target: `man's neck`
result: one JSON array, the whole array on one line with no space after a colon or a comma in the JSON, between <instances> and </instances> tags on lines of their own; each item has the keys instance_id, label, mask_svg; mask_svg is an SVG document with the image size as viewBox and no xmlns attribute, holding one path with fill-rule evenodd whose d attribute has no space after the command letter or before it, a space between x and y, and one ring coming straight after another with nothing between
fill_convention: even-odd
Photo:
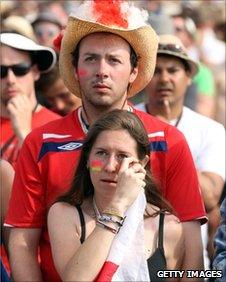
<instances>
[{"instance_id":1,"label":"man's neck","mask_svg":"<svg viewBox=\"0 0 226 282\"><path fill-rule=\"evenodd\" d=\"M88 105L83 103L82 108L82 117L85 123L90 126L91 125L101 116L106 113L111 111L115 109L122 109L126 110L130 108L129 107L127 101L126 101L122 103L119 103L119 105L111 106L113 107L99 108L95 108L94 106Z\"/></svg>"},{"instance_id":2,"label":"man's neck","mask_svg":"<svg viewBox=\"0 0 226 282\"><path fill-rule=\"evenodd\" d=\"M169 121L177 119L180 117L183 110L183 105L176 106L170 105L170 110L168 111L164 108L165 107L161 105L155 106L157 105L147 104L146 106L147 112L152 115L155 116L161 116L165 119Z\"/></svg>"}]
</instances>

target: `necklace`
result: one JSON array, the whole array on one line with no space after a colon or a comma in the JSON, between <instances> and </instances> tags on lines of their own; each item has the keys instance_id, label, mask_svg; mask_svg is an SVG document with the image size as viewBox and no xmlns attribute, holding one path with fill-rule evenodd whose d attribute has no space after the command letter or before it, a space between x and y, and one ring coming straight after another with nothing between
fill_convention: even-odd
<instances>
[{"instance_id":1,"label":"necklace","mask_svg":"<svg viewBox=\"0 0 226 282\"><path fill-rule=\"evenodd\" d=\"M96 203L94 197L93 198L93 207L95 215L95 216L97 219L101 217L101 215L96 205Z\"/></svg>"},{"instance_id":2,"label":"necklace","mask_svg":"<svg viewBox=\"0 0 226 282\"><path fill-rule=\"evenodd\" d=\"M172 123L173 126L178 127L179 124L182 117L183 110L182 110L179 116L174 125ZM146 112L150 114L148 107L148 106L146 103L145 106Z\"/></svg>"}]
</instances>

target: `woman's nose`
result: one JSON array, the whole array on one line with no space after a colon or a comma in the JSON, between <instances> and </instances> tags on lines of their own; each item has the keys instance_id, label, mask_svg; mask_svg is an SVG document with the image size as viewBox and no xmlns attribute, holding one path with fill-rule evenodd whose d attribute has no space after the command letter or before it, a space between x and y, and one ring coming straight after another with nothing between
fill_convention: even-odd
<instances>
[{"instance_id":1,"label":"woman's nose","mask_svg":"<svg viewBox=\"0 0 226 282\"><path fill-rule=\"evenodd\" d=\"M105 166L104 164L104 169L106 172L110 172L110 173L114 172L118 172L117 171L119 168L119 164L120 166L119 162L115 156L110 156L106 161Z\"/></svg>"}]
</instances>

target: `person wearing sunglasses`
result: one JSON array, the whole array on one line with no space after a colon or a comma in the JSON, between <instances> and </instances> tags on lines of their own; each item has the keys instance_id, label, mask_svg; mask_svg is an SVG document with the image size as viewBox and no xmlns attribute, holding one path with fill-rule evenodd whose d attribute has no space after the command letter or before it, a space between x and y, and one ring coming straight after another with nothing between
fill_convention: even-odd
<instances>
[{"instance_id":1,"label":"person wearing sunglasses","mask_svg":"<svg viewBox=\"0 0 226 282\"><path fill-rule=\"evenodd\" d=\"M202 194L208 216L216 209L219 213L218 204L222 190L225 178L225 130L223 125L192 110L184 105L185 94L188 86L189 86L193 77L198 72L198 64L190 58L183 44L179 38L173 35L169 35L165 34L160 36L160 40L157 55L157 61L154 76L145 89L147 103L138 104L137 108L149 113L177 127L185 135L195 163L197 171ZM205 268L210 269L209 258L206 250L207 246L207 224L202 227L203 242L205 250L204 255ZM211 247L212 242L209 244Z\"/></svg>"},{"instance_id":2,"label":"person wearing sunglasses","mask_svg":"<svg viewBox=\"0 0 226 282\"><path fill-rule=\"evenodd\" d=\"M1 158L8 160L13 166L16 164L19 150L27 134L34 128L55 119L59 116L38 104L35 91L35 82L40 78L40 73L49 71L54 65L56 61L56 55L54 50L38 45L31 40L19 34L13 33L1 33L1 50L0 54L1 62L1 87L0 91L1 117L1 129L2 131L0 143L1 149Z\"/></svg>"}]
</instances>

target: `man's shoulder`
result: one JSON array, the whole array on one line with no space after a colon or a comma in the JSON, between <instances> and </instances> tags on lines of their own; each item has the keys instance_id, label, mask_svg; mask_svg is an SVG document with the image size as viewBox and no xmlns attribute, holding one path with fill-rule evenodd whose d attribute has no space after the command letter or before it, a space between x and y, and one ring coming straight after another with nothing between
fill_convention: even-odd
<instances>
[{"instance_id":1,"label":"man's shoulder","mask_svg":"<svg viewBox=\"0 0 226 282\"><path fill-rule=\"evenodd\" d=\"M50 110L43 106L39 112L35 113L36 116L42 116L46 118L51 121L51 120L55 120L63 117L60 116L60 115Z\"/></svg>"},{"instance_id":2,"label":"man's shoulder","mask_svg":"<svg viewBox=\"0 0 226 282\"><path fill-rule=\"evenodd\" d=\"M173 140L184 139L184 135L175 127L163 121L162 121L155 117L145 112L135 109L134 112L141 120L143 123L145 127L149 137L163 137L168 140Z\"/></svg>"},{"instance_id":3,"label":"man's shoulder","mask_svg":"<svg viewBox=\"0 0 226 282\"><path fill-rule=\"evenodd\" d=\"M218 130L225 131L225 129L223 125L215 120L196 112L187 107L184 106L183 109L183 121L190 125L190 127L195 124L195 128L199 129L200 130Z\"/></svg>"},{"instance_id":4,"label":"man's shoulder","mask_svg":"<svg viewBox=\"0 0 226 282\"><path fill-rule=\"evenodd\" d=\"M28 135L26 139L30 140L34 140L34 139L38 140L47 138L55 138L53 137L63 140L64 138L71 137L77 133L77 132L81 132L81 128L79 122L78 124L77 115L77 111L73 111L73 112L64 117L59 118L49 122L32 130L32 132Z\"/></svg>"}]
</instances>

